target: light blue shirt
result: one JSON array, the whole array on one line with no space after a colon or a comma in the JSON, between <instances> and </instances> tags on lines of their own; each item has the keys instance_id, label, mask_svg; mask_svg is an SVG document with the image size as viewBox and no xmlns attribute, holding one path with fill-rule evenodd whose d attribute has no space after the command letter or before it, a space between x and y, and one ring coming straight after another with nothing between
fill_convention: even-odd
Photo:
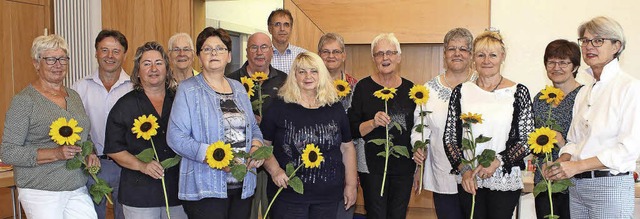
<instances>
[{"instance_id":1,"label":"light blue shirt","mask_svg":"<svg viewBox=\"0 0 640 219\"><path fill-rule=\"evenodd\" d=\"M92 141L93 142L98 156L103 155L105 136L106 121L109 113L114 104L123 96L133 89L133 85L128 74L123 70L121 70L118 81L117 80L108 92L99 77L97 69L93 74L86 77L76 82L71 88L79 94L87 114L89 116L92 127L89 134Z\"/></svg>"},{"instance_id":2,"label":"light blue shirt","mask_svg":"<svg viewBox=\"0 0 640 219\"><path fill-rule=\"evenodd\" d=\"M295 46L291 44L290 43L284 53L280 53L274 45L273 48L273 57L271 61L271 65L275 68L288 74L294 61L298 54L305 52L306 50L300 47Z\"/></svg>"},{"instance_id":3,"label":"light blue shirt","mask_svg":"<svg viewBox=\"0 0 640 219\"><path fill-rule=\"evenodd\" d=\"M168 127L167 142L174 151L183 157L181 161L178 199L193 201L205 198L227 198L227 177L232 173L227 173L222 170L213 169L204 162L207 148L212 143L219 141L224 141L224 135L223 114L220 107L220 96L203 80L203 73L181 82L175 97ZM246 153L250 150L252 140L258 140L262 142L263 138L255 119L248 96L243 86L238 81L226 78L233 91L234 100L239 110L243 112L247 119L246 132ZM249 172L243 182L241 199L245 199L253 195L256 185L256 176Z\"/></svg>"}]
</instances>

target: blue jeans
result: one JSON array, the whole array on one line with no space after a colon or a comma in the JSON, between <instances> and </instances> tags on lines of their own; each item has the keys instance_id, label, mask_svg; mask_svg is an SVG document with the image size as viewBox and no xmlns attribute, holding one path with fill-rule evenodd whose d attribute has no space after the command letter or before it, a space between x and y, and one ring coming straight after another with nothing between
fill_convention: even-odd
<instances>
[{"instance_id":1,"label":"blue jeans","mask_svg":"<svg viewBox=\"0 0 640 219\"><path fill-rule=\"evenodd\" d=\"M125 219L123 212L122 205L118 201L118 196L120 179L120 175L121 169L114 161L105 159L100 159L101 165L101 169L97 176L102 179L106 181L113 189L112 196L114 215L115 219ZM99 219L106 219L106 199L103 199L101 203L97 205L94 204L95 210L97 214ZM89 179L87 182L87 189L90 189L91 185L96 184L92 177L89 177Z\"/></svg>"}]
</instances>

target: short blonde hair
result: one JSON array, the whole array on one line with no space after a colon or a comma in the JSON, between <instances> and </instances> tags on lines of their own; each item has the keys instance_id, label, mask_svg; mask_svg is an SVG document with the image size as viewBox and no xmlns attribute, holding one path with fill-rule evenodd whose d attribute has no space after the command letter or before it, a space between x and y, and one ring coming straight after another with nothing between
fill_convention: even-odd
<instances>
[{"instance_id":1,"label":"short blonde hair","mask_svg":"<svg viewBox=\"0 0 640 219\"><path fill-rule=\"evenodd\" d=\"M317 54L308 51L299 54L294 60L289 74L278 94L286 103L301 103L301 92L296 80L297 71L302 68L316 68L318 72L318 83L316 99L320 107L326 105L330 105L339 101L339 98L336 90L333 84L333 81L323 61Z\"/></svg>"},{"instance_id":2,"label":"short blonde hair","mask_svg":"<svg viewBox=\"0 0 640 219\"><path fill-rule=\"evenodd\" d=\"M378 44L381 41L387 41L389 42L397 48L398 54L402 54L402 53L399 41L398 40L395 36L394 33L381 33L374 38L371 44L371 54L372 58L375 52L374 49Z\"/></svg>"},{"instance_id":3,"label":"short blonde hair","mask_svg":"<svg viewBox=\"0 0 640 219\"><path fill-rule=\"evenodd\" d=\"M476 38L473 43L473 52L474 54L480 51L491 51L496 50L500 51L506 55L506 50L505 45L503 41L503 37L501 36L499 32L493 31L485 31Z\"/></svg>"},{"instance_id":4,"label":"short blonde hair","mask_svg":"<svg viewBox=\"0 0 640 219\"><path fill-rule=\"evenodd\" d=\"M32 44L31 52L31 56L33 60L37 61L41 58L40 55L43 51L51 50L62 49L68 57L68 45L66 41L61 37L52 33L51 35L41 36L35 38Z\"/></svg>"}]
</instances>

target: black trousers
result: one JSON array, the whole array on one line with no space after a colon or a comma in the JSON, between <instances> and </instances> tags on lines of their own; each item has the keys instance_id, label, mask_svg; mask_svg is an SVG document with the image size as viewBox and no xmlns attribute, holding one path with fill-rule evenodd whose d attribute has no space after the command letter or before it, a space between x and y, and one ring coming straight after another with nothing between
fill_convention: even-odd
<instances>
[{"instance_id":1,"label":"black trousers","mask_svg":"<svg viewBox=\"0 0 640 219\"><path fill-rule=\"evenodd\" d=\"M312 204L308 203L299 203L291 202L284 200L276 200L273 205L270 213L270 217L276 219L320 219L335 218L337 214L338 207L337 202L317 203Z\"/></svg>"},{"instance_id":2,"label":"black trousers","mask_svg":"<svg viewBox=\"0 0 640 219\"><path fill-rule=\"evenodd\" d=\"M183 208L189 219L250 219L251 205L253 196L246 199L241 199L242 187L237 189L231 189L227 191L228 198L207 198L196 201L183 201Z\"/></svg>"},{"instance_id":3,"label":"black trousers","mask_svg":"<svg viewBox=\"0 0 640 219\"><path fill-rule=\"evenodd\" d=\"M362 188L365 203L366 217L368 219L402 219L406 218L406 213L411 194L413 181L413 175L397 176L387 175L385 186L384 194L381 198L380 193L383 175L359 173L360 180L360 184Z\"/></svg>"},{"instance_id":4,"label":"black trousers","mask_svg":"<svg viewBox=\"0 0 640 219\"><path fill-rule=\"evenodd\" d=\"M557 193L553 193L552 196L554 211L554 215L558 215L562 219L566 218L569 219L570 217L570 209L569 194ZM550 206L548 193L546 191L539 194L535 198L535 202L536 214L538 219L546 219L543 217L550 214Z\"/></svg>"},{"instance_id":5,"label":"black trousers","mask_svg":"<svg viewBox=\"0 0 640 219\"><path fill-rule=\"evenodd\" d=\"M481 188L476 190L474 217L474 219L511 219L516 206L518 204L521 193L521 189L514 191L495 191L485 188ZM458 192L465 217L465 218L469 218L471 214L472 202L472 195L464 190L460 184L458 184Z\"/></svg>"},{"instance_id":6,"label":"black trousers","mask_svg":"<svg viewBox=\"0 0 640 219\"><path fill-rule=\"evenodd\" d=\"M444 194L433 192L433 200L436 212L437 218L440 219L464 219L463 214L462 206L460 203L460 199L458 194Z\"/></svg>"}]
</instances>

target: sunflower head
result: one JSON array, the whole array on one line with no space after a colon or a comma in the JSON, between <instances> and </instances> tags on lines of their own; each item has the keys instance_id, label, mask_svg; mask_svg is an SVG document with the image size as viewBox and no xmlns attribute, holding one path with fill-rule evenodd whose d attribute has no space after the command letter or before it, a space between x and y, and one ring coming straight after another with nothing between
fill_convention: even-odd
<instances>
[{"instance_id":1,"label":"sunflower head","mask_svg":"<svg viewBox=\"0 0 640 219\"><path fill-rule=\"evenodd\" d=\"M427 102L429 98L429 91L425 86L421 85L417 84L419 85L414 85L410 90L409 97L418 105L423 104Z\"/></svg>"},{"instance_id":2,"label":"sunflower head","mask_svg":"<svg viewBox=\"0 0 640 219\"><path fill-rule=\"evenodd\" d=\"M245 89L249 97L252 97L254 94L254 87L255 85L253 81L249 78L245 76L241 77L241 82Z\"/></svg>"},{"instance_id":3,"label":"sunflower head","mask_svg":"<svg viewBox=\"0 0 640 219\"><path fill-rule=\"evenodd\" d=\"M555 143L557 143L556 136L556 132L547 127L542 127L537 129L533 132L529 134L528 143L530 145L530 149L532 149L534 153L538 154L543 153L551 153Z\"/></svg>"},{"instance_id":4,"label":"sunflower head","mask_svg":"<svg viewBox=\"0 0 640 219\"><path fill-rule=\"evenodd\" d=\"M227 144L221 141L216 142L209 145L206 151L206 161L211 168L222 169L228 166L234 157L233 153L231 149L231 145L227 143Z\"/></svg>"},{"instance_id":5,"label":"sunflower head","mask_svg":"<svg viewBox=\"0 0 640 219\"><path fill-rule=\"evenodd\" d=\"M481 114L478 114L469 112L461 115L460 118L463 122L464 123L476 124L477 123L482 124L483 119Z\"/></svg>"},{"instance_id":6,"label":"sunflower head","mask_svg":"<svg viewBox=\"0 0 640 219\"><path fill-rule=\"evenodd\" d=\"M151 137L157 135L157 130L159 127L158 122L157 124L157 119L154 115L150 114L151 115L142 115L135 119L134 122L132 129L131 129L134 134L137 134L137 138L141 138L141 137L146 140L150 140Z\"/></svg>"},{"instance_id":7,"label":"sunflower head","mask_svg":"<svg viewBox=\"0 0 640 219\"><path fill-rule=\"evenodd\" d=\"M342 98L348 95L350 91L350 87L348 83L348 82L345 81L340 79L336 79L338 80L334 80L333 84L336 89L338 96Z\"/></svg>"},{"instance_id":8,"label":"sunflower head","mask_svg":"<svg viewBox=\"0 0 640 219\"><path fill-rule=\"evenodd\" d=\"M394 88L390 88L384 87L384 88L375 92L374 91L374 96L383 100L387 101L390 99L394 98L395 92L396 94L396 89Z\"/></svg>"},{"instance_id":9,"label":"sunflower head","mask_svg":"<svg viewBox=\"0 0 640 219\"><path fill-rule=\"evenodd\" d=\"M59 145L73 145L81 139L78 133L82 132L83 128L78 126L78 122L72 118L68 120L64 117L61 117L56 120L50 125L50 130L49 134L52 140Z\"/></svg>"},{"instance_id":10,"label":"sunflower head","mask_svg":"<svg viewBox=\"0 0 640 219\"><path fill-rule=\"evenodd\" d=\"M325 161L319 148L312 143L311 144L307 144L304 150L303 151L302 158L305 168L316 168L320 166L321 162Z\"/></svg>"},{"instance_id":11,"label":"sunflower head","mask_svg":"<svg viewBox=\"0 0 640 219\"><path fill-rule=\"evenodd\" d=\"M266 73L262 72L254 72L252 76L251 74L251 79L255 81L260 82L265 81L268 77L268 75Z\"/></svg>"},{"instance_id":12,"label":"sunflower head","mask_svg":"<svg viewBox=\"0 0 640 219\"><path fill-rule=\"evenodd\" d=\"M545 100L548 104L552 104L554 106L558 106L563 99L564 99L564 95L563 91L559 89L552 86L547 86L541 92L542 95L538 98L541 100Z\"/></svg>"}]
</instances>

